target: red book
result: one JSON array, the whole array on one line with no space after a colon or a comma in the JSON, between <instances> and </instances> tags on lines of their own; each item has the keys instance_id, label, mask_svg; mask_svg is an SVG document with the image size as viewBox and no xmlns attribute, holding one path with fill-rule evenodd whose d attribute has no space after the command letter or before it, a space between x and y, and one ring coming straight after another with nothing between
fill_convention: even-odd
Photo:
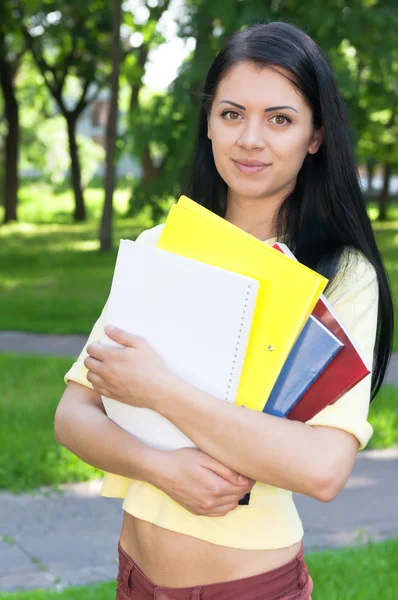
<instances>
[{"instance_id":1,"label":"red book","mask_svg":"<svg viewBox=\"0 0 398 600\"><path fill-rule=\"evenodd\" d=\"M331 305L323 294L315 307L312 314L345 345L287 415L287 419L306 422L327 406L335 402L369 374L370 372L359 349ZM297 260L287 246L281 243L277 243L272 246L293 259Z\"/></svg>"}]
</instances>

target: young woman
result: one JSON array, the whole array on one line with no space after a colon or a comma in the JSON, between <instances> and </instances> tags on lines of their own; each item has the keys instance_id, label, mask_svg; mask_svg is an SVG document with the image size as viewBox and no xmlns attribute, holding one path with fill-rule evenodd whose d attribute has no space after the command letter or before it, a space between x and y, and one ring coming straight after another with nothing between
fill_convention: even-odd
<instances>
[{"instance_id":1,"label":"young woman","mask_svg":"<svg viewBox=\"0 0 398 600\"><path fill-rule=\"evenodd\" d=\"M316 43L301 30L281 22L253 26L234 34L215 58L206 78L189 196L269 245L282 238L301 262L330 279L326 294L351 332L373 371L362 382L306 423L277 418L223 402L183 381L168 369L163 360L145 340L122 331L107 329L107 334L125 347L119 349L103 348L98 342L106 324L103 312L81 354L64 379L69 382L56 413L55 428L58 441L87 462L107 471L101 494L124 498L124 520L120 537L117 597L121 600L171 599L234 600L309 600L313 585L303 558L302 525L291 496L294 491L325 502L333 499L344 487L350 475L358 449L364 448L373 432L367 420L369 404L382 383L391 350L393 327L392 300L385 272L365 208L350 147L343 107L330 67ZM149 448L116 426L105 414L100 394L134 405L156 410L177 425L199 448L164 452ZM156 245L162 224L140 234L138 242Z\"/></svg>"}]
</instances>

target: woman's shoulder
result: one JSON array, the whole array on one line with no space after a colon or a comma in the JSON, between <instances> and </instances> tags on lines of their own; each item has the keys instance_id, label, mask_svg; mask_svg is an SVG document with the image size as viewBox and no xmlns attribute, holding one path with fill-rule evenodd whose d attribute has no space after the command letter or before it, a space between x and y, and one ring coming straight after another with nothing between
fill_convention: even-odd
<instances>
[{"instance_id":1,"label":"woman's shoulder","mask_svg":"<svg viewBox=\"0 0 398 600\"><path fill-rule=\"evenodd\" d=\"M159 240L165 224L163 223L143 231L136 239L136 242L142 243L147 245L156 246Z\"/></svg>"},{"instance_id":2,"label":"woman's shoulder","mask_svg":"<svg viewBox=\"0 0 398 600\"><path fill-rule=\"evenodd\" d=\"M376 269L362 252L354 248L346 247L341 254L338 264L336 275L331 285L329 293L326 294L332 302L340 301L347 297L355 295L365 291L374 298L377 294L378 288L378 283Z\"/></svg>"}]
</instances>

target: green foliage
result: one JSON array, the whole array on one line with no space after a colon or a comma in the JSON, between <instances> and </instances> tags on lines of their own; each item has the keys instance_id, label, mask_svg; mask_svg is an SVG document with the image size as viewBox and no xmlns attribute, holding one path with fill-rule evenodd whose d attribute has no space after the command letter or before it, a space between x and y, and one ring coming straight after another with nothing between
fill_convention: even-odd
<instances>
[{"instance_id":1,"label":"green foliage","mask_svg":"<svg viewBox=\"0 0 398 600\"><path fill-rule=\"evenodd\" d=\"M30 165L42 172L46 179L55 184L63 181L70 162L70 158L68 150L68 142L64 118L59 115L47 120L42 123L37 131L34 147L35 152L30 151Z\"/></svg>"},{"instance_id":2,"label":"green foliage","mask_svg":"<svg viewBox=\"0 0 398 600\"><path fill-rule=\"evenodd\" d=\"M153 170L147 178L135 183L130 204L130 214L137 214L143 205L159 206L167 194L179 196L189 173L200 101L199 92L208 68L225 39L234 31L249 24L274 20L284 20L300 26L312 36L329 55L352 118L359 157L363 160L370 157L397 163L397 124L377 121L377 111L383 108L390 117L396 104L398 80L395 74L398 69L398 54L396 48L395 8L393 3L381 3L364 0L355 0L347 7L338 0L331 0L326 3L322 0L279 0L266 4L259 0L214 3L210 0L185 0L185 11L180 20L179 35L184 39L195 37L196 47L181 67L179 75L166 93L147 104L141 103L130 117L129 126L133 138L132 151L140 156L150 142L162 149L161 167ZM154 152L149 153L154 163Z\"/></svg>"},{"instance_id":3,"label":"green foliage","mask_svg":"<svg viewBox=\"0 0 398 600\"><path fill-rule=\"evenodd\" d=\"M20 111L21 133L21 146L19 168L21 173L26 169L49 170L47 166L48 160L47 156L49 151L47 147L46 140L43 136L44 131L51 131L55 130L62 140L63 130L59 131L59 123L60 117L55 117L55 104L36 66L30 53L25 53L21 60L18 76L16 82L18 99ZM56 150L62 157L63 153L62 142L60 148ZM54 146L50 149L54 152Z\"/></svg>"},{"instance_id":4,"label":"green foliage","mask_svg":"<svg viewBox=\"0 0 398 600\"><path fill-rule=\"evenodd\" d=\"M20 3L25 35L37 59L37 63L51 90L60 96L69 76L80 82L83 89L86 84L96 82L100 87L106 83L111 71L109 58L112 20L111 15L111 4L105 0L70 0L66 3L62 0L48 0L44 3L40 0L22 0Z\"/></svg>"},{"instance_id":5,"label":"green foliage","mask_svg":"<svg viewBox=\"0 0 398 600\"><path fill-rule=\"evenodd\" d=\"M87 186L94 176L100 164L104 164L105 158L105 152L104 148L89 137L85 136L78 136L77 139L81 157L82 179L83 188Z\"/></svg>"},{"instance_id":6,"label":"green foliage","mask_svg":"<svg viewBox=\"0 0 398 600\"><path fill-rule=\"evenodd\" d=\"M207 69L227 36L237 29L256 22L283 20L299 25L315 38L328 54L347 103L353 124L359 160L388 161L395 166L398 162L398 123L394 113L398 91L398 52L395 40L395 3L369 0L353 0L347 7L338 0L302 0L279 0L266 4L261 0L222 2L215 3L210 0L186 0L178 16L179 36L183 39L195 39L196 46L180 69L179 75L166 92L153 94L149 102L145 101L142 80L149 51L162 43L163 38L157 25L161 16L169 7L169 0L154 2L124 2L121 35L124 57L120 79L123 117L127 129L119 138L118 149L140 157L143 173L142 181L135 180L132 189L129 212L132 217L149 205L153 219L163 218L170 205L169 198L179 196L188 178L200 102L199 91ZM9 57L23 49L26 39L34 51L39 67L63 112L73 110L93 99L99 87L106 86L111 69L110 59L111 5L105 0L72 0L66 4L61 0L5 0L0 9L0 29L7 31L6 48ZM53 112L37 71L30 66L18 81L18 94L21 104L23 163L49 168L47 156L52 155L51 138L57 127L51 124ZM42 152L45 135L39 132L45 120L50 133L47 152ZM31 59L23 57L22 69ZM81 157L92 155L84 150ZM56 167L51 176L57 178ZM18 9L23 18L18 20Z\"/></svg>"},{"instance_id":7,"label":"green foliage","mask_svg":"<svg viewBox=\"0 0 398 600\"><path fill-rule=\"evenodd\" d=\"M4 58L9 62L13 62L18 55L24 52L26 45L25 41L18 25L16 17L19 6L19 0L8 0L0 3L0 57Z\"/></svg>"},{"instance_id":8,"label":"green foliage","mask_svg":"<svg viewBox=\"0 0 398 600\"><path fill-rule=\"evenodd\" d=\"M59 184L65 181L71 165L70 155L68 149L68 141L65 120L59 115L50 119L46 119L37 131L35 149L36 151L35 156L31 151L31 158L30 165L35 168L41 171L45 179L54 184ZM99 166L104 163L105 156L105 152L104 148L89 137L78 134L77 139L81 161L81 176L83 188L87 186L94 176Z\"/></svg>"}]
</instances>

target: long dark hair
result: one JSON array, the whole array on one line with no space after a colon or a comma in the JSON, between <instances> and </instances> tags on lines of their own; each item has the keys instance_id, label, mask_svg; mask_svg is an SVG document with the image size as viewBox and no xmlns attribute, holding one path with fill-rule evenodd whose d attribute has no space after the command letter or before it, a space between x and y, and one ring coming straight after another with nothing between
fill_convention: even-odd
<instances>
[{"instance_id":1,"label":"long dark hair","mask_svg":"<svg viewBox=\"0 0 398 600\"><path fill-rule=\"evenodd\" d=\"M187 192L192 198L224 218L227 207L227 186L216 169L210 141L207 136L207 123L212 101L216 94L218 84L236 64L247 61L263 66L269 65L281 67L293 76L292 80L312 108L314 129L324 128L324 139L317 153L307 155L299 172L294 191L284 199L276 217L277 236L282 236L299 261L320 273L329 279L329 291L347 248L360 251L373 266L377 274L379 293L378 321L372 379L372 401L382 385L392 350L394 320L392 296L387 276L366 209L365 201L360 186L343 102L327 59L317 44L301 29L283 22L254 25L235 33L228 39L210 67L205 80L199 122L199 127L190 183Z\"/></svg>"}]
</instances>

